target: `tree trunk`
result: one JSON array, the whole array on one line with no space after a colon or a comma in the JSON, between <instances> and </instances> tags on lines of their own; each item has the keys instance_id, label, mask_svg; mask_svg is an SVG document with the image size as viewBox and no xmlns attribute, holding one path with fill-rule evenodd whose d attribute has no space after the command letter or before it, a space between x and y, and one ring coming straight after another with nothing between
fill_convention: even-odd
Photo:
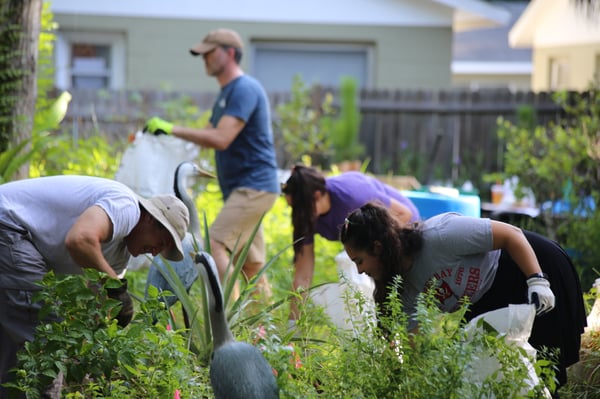
<instances>
[{"instance_id":1,"label":"tree trunk","mask_svg":"<svg viewBox=\"0 0 600 399\"><path fill-rule=\"evenodd\" d=\"M41 22L41 16L43 0L0 0L0 152L31 137L37 92L36 78L39 38ZM23 178L28 176L28 166L24 165L13 178Z\"/></svg>"}]
</instances>

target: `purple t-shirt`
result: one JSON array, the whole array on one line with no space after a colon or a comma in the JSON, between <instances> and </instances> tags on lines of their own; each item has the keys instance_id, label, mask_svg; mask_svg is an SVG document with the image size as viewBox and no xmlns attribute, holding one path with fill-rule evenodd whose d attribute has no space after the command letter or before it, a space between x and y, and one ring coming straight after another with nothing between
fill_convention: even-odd
<instances>
[{"instance_id":1,"label":"purple t-shirt","mask_svg":"<svg viewBox=\"0 0 600 399\"><path fill-rule=\"evenodd\" d=\"M354 210L373 200L378 200L389 208L392 198L406 206L411 210L412 214L411 222L420 219L419 212L413 203L395 188L387 185L372 177L359 172L347 172L342 174L326 178L326 187L330 197L331 205L329 212L317 218L315 227L318 234L330 241L337 241L345 218ZM305 238L304 244L310 244L314 242L314 236L309 236Z\"/></svg>"}]
</instances>

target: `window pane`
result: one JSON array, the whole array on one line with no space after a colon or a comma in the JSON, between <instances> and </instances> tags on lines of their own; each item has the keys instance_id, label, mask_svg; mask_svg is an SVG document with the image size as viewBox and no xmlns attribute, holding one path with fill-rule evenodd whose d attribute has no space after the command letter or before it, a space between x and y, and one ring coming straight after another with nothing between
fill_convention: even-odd
<instances>
[{"instance_id":1,"label":"window pane","mask_svg":"<svg viewBox=\"0 0 600 399\"><path fill-rule=\"evenodd\" d=\"M307 45L303 48L266 47L256 46L255 70L253 74L261 81L267 91L289 91L293 81L293 77L298 73L306 85L319 84L325 86L338 86L342 76L352 76L357 82L359 87L365 87L368 79L368 57L366 48L343 48L332 46L325 48L318 46L311 48Z\"/></svg>"},{"instance_id":2,"label":"window pane","mask_svg":"<svg viewBox=\"0 0 600 399\"><path fill-rule=\"evenodd\" d=\"M109 87L110 65L110 46L106 45L99 45L80 43L73 43L71 49L71 70L72 84L74 88L105 88Z\"/></svg>"},{"instance_id":3,"label":"window pane","mask_svg":"<svg viewBox=\"0 0 600 399\"><path fill-rule=\"evenodd\" d=\"M72 87L76 88L89 89L100 89L108 87L108 78L104 77L84 77L72 76Z\"/></svg>"}]
</instances>

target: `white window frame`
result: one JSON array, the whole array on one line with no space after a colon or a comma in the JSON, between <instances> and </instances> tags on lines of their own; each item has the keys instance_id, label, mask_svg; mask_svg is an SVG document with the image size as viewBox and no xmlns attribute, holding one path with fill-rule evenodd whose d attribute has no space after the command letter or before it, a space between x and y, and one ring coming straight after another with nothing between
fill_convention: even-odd
<instances>
[{"instance_id":1,"label":"white window frame","mask_svg":"<svg viewBox=\"0 0 600 399\"><path fill-rule=\"evenodd\" d=\"M55 83L56 87L63 90L67 90L72 88L72 82L71 51L73 43L83 43L87 44L108 46L110 50L110 55L111 63L109 68L108 81L108 89L120 89L124 88L125 80L125 39L124 34L104 32L90 32L58 31L55 49Z\"/></svg>"}]
</instances>

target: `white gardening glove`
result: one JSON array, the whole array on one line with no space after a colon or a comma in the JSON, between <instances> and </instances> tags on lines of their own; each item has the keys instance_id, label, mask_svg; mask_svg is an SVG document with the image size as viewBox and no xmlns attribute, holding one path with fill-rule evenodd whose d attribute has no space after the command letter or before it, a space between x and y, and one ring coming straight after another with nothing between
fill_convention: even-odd
<instances>
[{"instance_id":1,"label":"white gardening glove","mask_svg":"<svg viewBox=\"0 0 600 399\"><path fill-rule=\"evenodd\" d=\"M548 280L546 275L542 273L538 273L531 276L527 279L528 289L528 300L530 304L534 304L536 308L536 315L539 316L548 312L554 308L555 304L555 297L550 287L550 283Z\"/></svg>"}]
</instances>

